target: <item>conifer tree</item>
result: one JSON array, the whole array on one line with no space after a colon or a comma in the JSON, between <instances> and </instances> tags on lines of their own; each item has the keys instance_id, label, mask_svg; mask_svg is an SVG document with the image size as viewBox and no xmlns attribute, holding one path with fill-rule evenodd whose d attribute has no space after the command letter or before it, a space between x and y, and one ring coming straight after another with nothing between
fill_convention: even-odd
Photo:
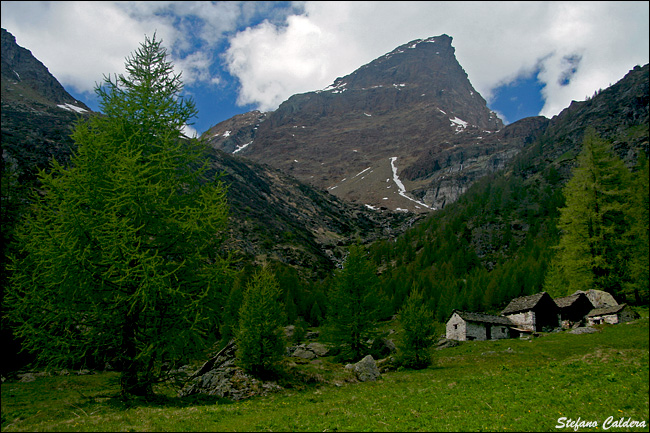
<instances>
[{"instance_id":1,"label":"conifer tree","mask_svg":"<svg viewBox=\"0 0 650 433\"><path fill-rule=\"evenodd\" d=\"M220 328L219 330L221 335L221 344L226 345L235 337L239 322L239 313L243 300L243 292L242 285L239 281L232 286L224 307Z\"/></svg>"},{"instance_id":2,"label":"conifer tree","mask_svg":"<svg viewBox=\"0 0 650 433\"><path fill-rule=\"evenodd\" d=\"M629 279L625 289L627 295L634 298L637 303L647 303L649 299L650 282L649 278L650 271L649 267L650 259L649 239L650 223L650 209L649 166L646 154L641 154L633 179L631 200L632 208L631 212L632 222L630 231L631 247L629 266Z\"/></svg>"},{"instance_id":3,"label":"conifer tree","mask_svg":"<svg viewBox=\"0 0 650 433\"><path fill-rule=\"evenodd\" d=\"M319 326L323 319L323 314L318 303L318 301L315 301L312 306L310 310L309 319L310 317L310 324L313 326Z\"/></svg>"},{"instance_id":4,"label":"conifer tree","mask_svg":"<svg viewBox=\"0 0 650 433\"><path fill-rule=\"evenodd\" d=\"M225 186L214 175L210 176L205 144L198 140L185 138L181 130L196 113L194 103L179 96L183 87L160 41L149 37L126 61L127 76L106 77L96 89L103 113L78 124L72 136L78 147L67 169L54 161L50 172L39 173L40 186L31 213L17 233L21 253L13 258L11 284L5 299L11 319L17 323L16 335L23 339L26 349L36 353L49 366L78 366L93 360L101 365L107 358L122 371L121 388L124 396L149 394L155 381L164 376L163 363L186 362L187 357L204 346L206 335L216 330L220 296L230 280L229 258L221 253L228 214Z\"/></svg>"},{"instance_id":5,"label":"conifer tree","mask_svg":"<svg viewBox=\"0 0 650 433\"><path fill-rule=\"evenodd\" d=\"M366 256L365 251L362 246L352 246L342 269L336 271L334 278L326 327L331 341L340 348L339 359L344 360L356 360L361 358L368 349L367 342L374 337L378 306L378 289L379 281L374 267Z\"/></svg>"},{"instance_id":6,"label":"conifer tree","mask_svg":"<svg viewBox=\"0 0 650 433\"><path fill-rule=\"evenodd\" d=\"M434 323L434 314L427 307L423 294L420 290L413 290L399 313L399 319L403 327L404 334L399 346L401 350L401 364L408 368L424 368L431 364L431 356L430 349L433 343L433 338L435 330Z\"/></svg>"},{"instance_id":7,"label":"conifer tree","mask_svg":"<svg viewBox=\"0 0 650 433\"><path fill-rule=\"evenodd\" d=\"M589 129L585 135L582 151L578 157L578 165L574 170L572 177L563 190L566 201L565 207L561 208L558 226L562 233L556 254L545 282L545 290L551 293L568 295L578 290L599 289L618 295L624 283L629 253L627 232L629 228L630 173L619 158L614 155L608 142L598 137L593 129Z\"/></svg>"},{"instance_id":8,"label":"conifer tree","mask_svg":"<svg viewBox=\"0 0 650 433\"><path fill-rule=\"evenodd\" d=\"M285 348L283 324L285 323L284 307L280 300L282 291L271 270L265 266L255 274L247 286L239 314L239 327L236 335L238 364L248 372L258 376L262 376L274 373L284 352Z\"/></svg>"}]
</instances>

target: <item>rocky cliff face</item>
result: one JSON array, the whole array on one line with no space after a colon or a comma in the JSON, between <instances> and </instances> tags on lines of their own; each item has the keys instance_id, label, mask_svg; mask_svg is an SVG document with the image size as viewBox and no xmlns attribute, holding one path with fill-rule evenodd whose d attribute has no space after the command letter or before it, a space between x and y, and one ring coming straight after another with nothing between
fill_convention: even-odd
<instances>
[{"instance_id":1,"label":"rocky cliff face","mask_svg":"<svg viewBox=\"0 0 650 433\"><path fill-rule=\"evenodd\" d=\"M500 132L504 127L496 114L488 109L485 101L473 88L465 72L456 60L451 36L443 35L423 40L417 40L401 46L344 77L340 77L327 89L292 96L258 123L248 125L235 133L246 137L246 147L236 147L240 154L257 161L263 161L321 189L326 189L338 197L375 208L384 208L426 212L454 201L476 178L502 167L530 138L531 132L519 125ZM228 127L222 123L214 127L223 135L206 133L205 137L217 148L233 152L233 143L222 134ZM545 121L539 119L531 122L535 128Z\"/></svg>"},{"instance_id":2,"label":"rocky cliff face","mask_svg":"<svg viewBox=\"0 0 650 433\"><path fill-rule=\"evenodd\" d=\"M38 103L48 106L57 106L61 109L71 111L91 111L83 102L77 100L69 94L57 80L50 74L49 70L26 49L17 44L14 36L5 29L1 29L1 66L2 88L2 100L16 104L32 105Z\"/></svg>"},{"instance_id":3,"label":"rocky cliff face","mask_svg":"<svg viewBox=\"0 0 650 433\"><path fill-rule=\"evenodd\" d=\"M649 109L650 101L650 88L649 84L650 66L647 64L643 66L636 66L615 84L599 92L591 98L585 101L574 101L565 109L550 120L548 130L545 134L553 141L554 145L549 157L557 159L567 152L576 153L581 149L574 146L582 141L585 127L590 125L595 127L602 137L613 141L614 148L618 150L620 157L630 164L636 163L637 153L641 150L650 155L647 141L648 125L650 121ZM626 139L630 146L618 146L617 141L621 134L626 134L629 129L633 127L639 129L639 133Z\"/></svg>"},{"instance_id":4,"label":"rocky cliff face","mask_svg":"<svg viewBox=\"0 0 650 433\"><path fill-rule=\"evenodd\" d=\"M266 119L268 113L262 113L258 111L254 111L237 115L214 126L204 133L203 137L208 139L211 143L216 144L214 147L225 152L235 154L240 152L247 148L252 143L257 130L261 122Z\"/></svg>"},{"instance_id":5,"label":"rocky cliff face","mask_svg":"<svg viewBox=\"0 0 650 433\"><path fill-rule=\"evenodd\" d=\"M47 68L26 49L18 45L13 35L4 29L1 29L1 128L3 171L8 163L17 172L23 181L33 178L37 170L46 168L53 157L63 162L70 156L72 143L70 136L72 125L80 115L88 114L92 111L82 102L72 97L50 73Z\"/></svg>"}]
</instances>

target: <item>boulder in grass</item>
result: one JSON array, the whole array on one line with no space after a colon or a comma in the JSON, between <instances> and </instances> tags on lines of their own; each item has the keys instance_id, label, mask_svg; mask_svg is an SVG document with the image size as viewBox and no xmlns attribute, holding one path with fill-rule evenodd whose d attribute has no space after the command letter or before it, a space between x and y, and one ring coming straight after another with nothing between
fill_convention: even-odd
<instances>
[{"instance_id":1,"label":"boulder in grass","mask_svg":"<svg viewBox=\"0 0 650 433\"><path fill-rule=\"evenodd\" d=\"M349 364L344 367L351 370L355 373L358 380L362 382L372 381L376 381L381 375L378 368L375 359L370 355L368 355L360 361L354 364Z\"/></svg>"}]
</instances>

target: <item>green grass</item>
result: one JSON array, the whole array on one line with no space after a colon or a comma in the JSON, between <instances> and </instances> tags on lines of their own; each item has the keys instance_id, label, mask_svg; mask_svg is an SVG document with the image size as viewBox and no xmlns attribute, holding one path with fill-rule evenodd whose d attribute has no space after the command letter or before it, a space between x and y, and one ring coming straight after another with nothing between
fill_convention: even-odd
<instances>
[{"instance_id":1,"label":"green grass","mask_svg":"<svg viewBox=\"0 0 650 433\"><path fill-rule=\"evenodd\" d=\"M560 417L598 422L598 428L580 430L602 431L604 421L609 417L644 421L647 427L633 430L648 431L649 381L649 350L647 311L644 318L630 324L601 327L601 333L582 335L564 333L548 334L530 341L516 339L484 342L466 342L457 347L435 352L435 365L422 371L400 371L385 373L380 381L369 383L351 383L336 380L338 385L313 386L234 403L210 398L178 399L168 393L151 402L122 402L116 396L119 390L116 373L105 373L88 376L64 376L40 378L30 383L7 382L2 385L2 431L487 431L574 431L573 427L555 428ZM326 359L321 365L304 364L314 375L320 367L324 377L345 377L332 369L344 369ZM606 431L619 431L627 429L611 428Z\"/></svg>"}]
</instances>

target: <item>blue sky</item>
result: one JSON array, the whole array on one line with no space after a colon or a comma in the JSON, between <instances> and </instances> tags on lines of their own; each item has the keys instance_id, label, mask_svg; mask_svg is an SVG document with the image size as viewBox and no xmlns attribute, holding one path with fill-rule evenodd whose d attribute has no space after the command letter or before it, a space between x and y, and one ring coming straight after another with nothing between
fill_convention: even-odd
<instances>
[{"instance_id":1,"label":"blue sky","mask_svg":"<svg viewBox=\"0 0 650 433\"><path fill-rule=\"evenodd\" d=\"M234 2L154 2L28 2L2 1L1 25L16 37L18 44L30 50L73 95L96 110L93 88L103 75L123 72L125 58L154 32L163 40L178 71L182 71L187 94L193 97L200 112L193 129L199 133L236 114L256 109L269 112L293 94L323 89L342 76L409 41L445 34L452 36L457 58L474 86L507 124L531 115L555 116L573 100L581 100L621 79L634 66L649 63L649 2Z\"/></svg>"},{"instance_id":2,"label":"blue sky","mask_svg":"<svg viewBox=\"0 0 650 433\"><path fill-rule=\"evenodd\" d=\"M522 76L510 83L499 86L493 90L493 97L488 104L489 108L501 114L502 118L506 119L511 123L526 117L537 116L544 107L544 100L542 94L544 84L539 81L536 72L528 76Z\"/></svg>"}]
</instances>

